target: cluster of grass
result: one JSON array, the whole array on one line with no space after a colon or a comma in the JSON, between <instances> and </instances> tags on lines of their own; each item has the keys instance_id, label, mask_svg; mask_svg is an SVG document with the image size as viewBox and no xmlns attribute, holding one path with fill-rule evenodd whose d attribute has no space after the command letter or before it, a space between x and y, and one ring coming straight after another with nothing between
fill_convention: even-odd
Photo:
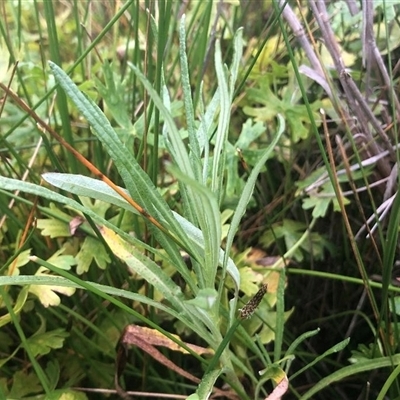
<instances>
[{"instance_id":1,"label":"cluster of grass","mask_svg":"<svg viewBox=\"0 0 400 400\"><path fill-rule=\"evenodd\" d=\"M396 96L399 4L381 2L306 2L292 6L281 0L259 2L99 1L32 1L3 2L0 11L0 45L3 56L0 62L0 156L0 308L0 398L147 398L151 395L178 398L276 399L280 398L313 399L400 398L399 301L396 274L400 198L397 194L398 135L397 126L400 104Z\"/></svg>"}]
</instances>

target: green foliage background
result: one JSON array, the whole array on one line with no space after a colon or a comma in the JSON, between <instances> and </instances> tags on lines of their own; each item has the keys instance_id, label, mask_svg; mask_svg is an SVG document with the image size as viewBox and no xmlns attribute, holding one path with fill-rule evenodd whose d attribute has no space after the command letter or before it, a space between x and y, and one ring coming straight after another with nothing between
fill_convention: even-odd
<instances>
[{"instance_id":1,"label":"green foliage background","mask_svg":"<svg viewBox=\"0 0 400 400\"><path fill-rule=\"evenodd\" d=\"M398 137L397 61L400 39L398 2L298 2L265 1L197 2L128 0L122 1L4 1L0 11L0 87L3 95L0 110L0 274L0 398L34 398L81 399L118 396L122 393L115 380L127 391L163 393L175 398L205 399L224 384L225 397L242 399L275 398L321 399L334 398L396 398L400 397L397 263L400 196L397 191ZM152 346L130 346L126 369L117 361L124 329L127 325L151 328L150 339L170 338L162 353L174 366L163 364ZM250 319L242 320L240 312L264 283L269 289ZM190 373L194 380L181 374L179 368Z\"/></svg>"}]
</instances>

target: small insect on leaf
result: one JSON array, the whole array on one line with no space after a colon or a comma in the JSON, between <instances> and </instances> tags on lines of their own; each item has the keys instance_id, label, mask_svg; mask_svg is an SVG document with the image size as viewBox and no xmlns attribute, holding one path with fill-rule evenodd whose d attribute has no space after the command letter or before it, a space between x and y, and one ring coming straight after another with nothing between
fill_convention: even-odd
<instances>
[{"instance_id":1,"label":"small insect on leaf","mask_svg":"<svg viewBox=\"0 0 400 400\"><path fill-rule=\"evenodd\" d=\"M243 308L239 310L240 312L240 318L245 319L247 319L251 317L259 305L260 303L267 291L267 284L263 284L256 294L249 301Z\"/></svg>"}]
</instances>

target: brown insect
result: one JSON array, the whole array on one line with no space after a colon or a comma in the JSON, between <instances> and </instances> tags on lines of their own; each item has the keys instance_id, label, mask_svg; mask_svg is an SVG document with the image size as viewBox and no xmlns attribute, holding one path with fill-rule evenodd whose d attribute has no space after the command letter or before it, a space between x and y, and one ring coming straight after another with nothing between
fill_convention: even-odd
<instances>
[{"instance_id":1,"label":"brown insect","mask_svg":"<svg viewBox=\"0 0 400 400\"><path fill-rule=\"evenodd\" d=\"M245 319L247 319L251 317L259 305L260 303L267 291L267 284L263 284L256 294L249 301L243 308L239 310L240 312L240 318Z\"/></svg>"}]
</instances>

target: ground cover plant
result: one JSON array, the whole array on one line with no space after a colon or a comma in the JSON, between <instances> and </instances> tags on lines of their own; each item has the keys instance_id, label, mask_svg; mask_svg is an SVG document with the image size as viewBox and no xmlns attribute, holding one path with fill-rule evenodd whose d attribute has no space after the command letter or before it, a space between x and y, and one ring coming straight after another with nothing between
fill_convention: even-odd
<instances>
[{"instance_id":1,"label":"ground cover plant","mask_svg":"<svg viewBox=\"0 0 400 400\"><path fill-rule=\"evenodd\" d=\"M399 215L397 122L400 106L397 96L399 32L397 2L251 1L232 2L126 1L8 1L1 3L0 33L1 57L0 163L0 397L10 399L178 398L277 399L400 399L399 310L397 268Z\"/></svg>"}]
</instances>

